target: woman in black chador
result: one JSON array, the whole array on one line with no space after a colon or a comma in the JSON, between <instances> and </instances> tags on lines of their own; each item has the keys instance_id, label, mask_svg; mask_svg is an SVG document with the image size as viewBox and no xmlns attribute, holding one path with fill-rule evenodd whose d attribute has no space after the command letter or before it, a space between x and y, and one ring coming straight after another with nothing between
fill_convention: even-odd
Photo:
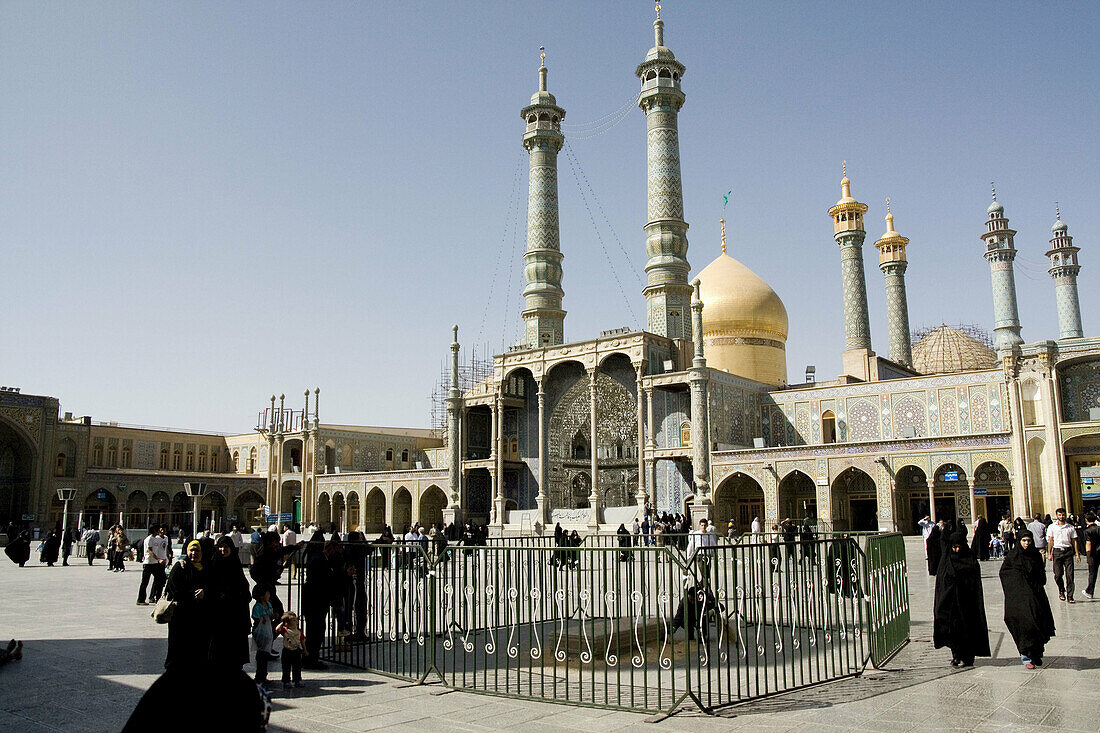
<instances>
[{"instance_id":1,"label":"woman in black chador","mask_svg":"<svg viewBox=\"0 0 1100 733\"><path fill-rule=\"evenodd\" d=\"M1035 546L1032 533L1026 530L1017 536L1015 546L1006 555L1000 571L1000 579L1005 596L1005 622L1017 646L1023 664L1028 670L1042 665L1045 645L1055 634L1055 626L1049 602L1045 592L1046 573L1043 557Z\"/></svg>"},{"instance_id":2,"label":"woman in black chador","mask_svg":"<svg viewBox=\"0 0 1100 733\"><path fill-rule=\"evenodd\" d=\"M175 610L168 623L168 648L165 666L169 671L178 668L188 670L208 664L210 656L211 638L210 612L211 599L207 594L210 583L210 572L203 558L200 542L192 540L187 546L185 558L175 564L168 577L165 591L169 600L176 602Z\"/></svg>"},{"instance_id":3,"label":"woman in black chador","mask_svg":"<svg viewBox=\"0 0 1100 733\"><path fill-rule=\"evenodd\" d=\"M632 537L622 522L617 530L618 544L620 548L619 559L620 562L625 562L630 560L630 554L629 549L632 545Z\"/></svg>"},{"instance_id":4,"label":"woman in black chador","mask_svg":"<svg viewBox=\"0 0 1100 733\"><path fill-rule=\"evenodd\" d=\"M249 606L251 595L249 584L244 574L237 549L230 536L223 536L216 543L217 550L209 563L210 621L212 662L231 670L238 670L249 661L249 635L252 623Z\"/></svg>"},{"instance_id":5,"label":"woman in black chador","mask_svg":"<svg viewBox=\"0 0 1100 733\"><path fill-rule=\"evenodd\" d=\"M27 530L21 530L15 538L11 540L4 550L9 558L20 567L24 567L31 554L31 542Z\"/></svg>"},{"instance_id":6,"label":"woman in black chador","mask_svg":"<svg viewBox=\"0 0 1100 733\"><path fill-rule=\"evenodd\" d=\"M965 533L955 532L948 536L943 556L936 574L933 639L935 648L948 647L952 650L952 666L972 666L976 656L989 657L990 653L980 569L977 559L966 542Z\"/></svg>"},{"instance_id":7,"label":"woman in black chador","mask_svg":"<svg viewBox=\"0 0 1100 733\"><path fill-rule=\"evenodd\" d=\"M943 552L943 531L941 527L941 523L937 522L932 528L926 540L925 539L928 575L932 576L936 575Z\"/></svg>"},{"instance_id":8,"label":"woman in black chador","mask_svg":"<svg viewBox=\"0 0 1100 733\"><path fill-rule=\"evenodd\" d=\"M991 534L988 523L984 517L979 516L976 521L973 539L971 549L978 559L984 561L989 560L989 545L991 538Z\"/></svg>"}]
</instances>

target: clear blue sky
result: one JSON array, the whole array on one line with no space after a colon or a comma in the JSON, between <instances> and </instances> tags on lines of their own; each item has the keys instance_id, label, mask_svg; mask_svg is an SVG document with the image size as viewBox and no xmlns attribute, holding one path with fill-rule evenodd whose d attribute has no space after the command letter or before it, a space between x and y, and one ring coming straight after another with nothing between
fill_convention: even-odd
<instances>
[{"instance_id":1,"label":"clear blue sky","mask_svg":"<svg viewBox=\"0 0 1100 733\"><path fill-rule=\"evenodd\" d=\"M323 421L424 426L455 321L464 343L496 352L519 337L526 172L519 113L536 87L539 44L547 46L551 90L568 112L566 133L599 229L592 226L566 154L559 162L567 340L587 338L644 316L645 140L634 69L652 43L651 2L494 2L433 3L7 2L0 4L0 206L4 314L0 321L0 382L59 397L65 410L123 422L247 431L270 393L285 391L297 408L304 387L321 386ZM671 0L664 4L667 43L687 67L680 121L685 202L694 272L716 257L723 193L734 190L727 217L730 252L774 286L789 311L788 371L793 380L812 362L823 379L839 373L843 335L838 255L826 209L839 197L840 161L847 158L854 196L870 205L865 253L875 349L888 352L882 280L872 242L883 233L884 197L891 196L898 231L910 238L908 284L912 326L966 321L992 328L989 276L980 240L992 180L1017 235L1019 292L1024 339L1057 338L1054 296L1044 257L1056 199L1082 253L1081 297L1086 333L1100 334L1100 284L1099 4L1082 3L738 3ZM610 130L587 125L618 111L629 112Z\"/></svg>"}]
</instances>

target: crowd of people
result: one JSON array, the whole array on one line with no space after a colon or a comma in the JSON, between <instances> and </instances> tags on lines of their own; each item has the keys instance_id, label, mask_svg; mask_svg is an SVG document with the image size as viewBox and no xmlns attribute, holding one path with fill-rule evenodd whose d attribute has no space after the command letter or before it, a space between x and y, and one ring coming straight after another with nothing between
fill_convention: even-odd
<instances>
[{"instance_id":1,"label":"crowd of people","mask_svg":"<svg viewBox=\"0 0 1100 733\"><path fill-rule=\"evenodd\" d=\"M1001 558L999 577L1004 595L1004 620L1017 647L1022 664L1029 670L1042 666L1045 646L1055 634L1054 619L1045 588L1049 561L1060 601L1073 605L1075 567L1083 556L1087 559L1088 583L1084 595L1092 600L1100 557L1100 521L1090 511L1079 524L1060 507L1052 519L1036 515L1029 524L1021 518L1011 521L1005 516L994 531L983 517L975 518L974 537L968 542L967 524L941 520L933 523L928 516L919 522L924 534L929 575L936 577L933 640L936 648L948 647L952 653L952 666L972 666L976 657L990 657L980 561ZM993 532L1004 546L1003 554L989 553Z\"/></svg>"}]
</instances>

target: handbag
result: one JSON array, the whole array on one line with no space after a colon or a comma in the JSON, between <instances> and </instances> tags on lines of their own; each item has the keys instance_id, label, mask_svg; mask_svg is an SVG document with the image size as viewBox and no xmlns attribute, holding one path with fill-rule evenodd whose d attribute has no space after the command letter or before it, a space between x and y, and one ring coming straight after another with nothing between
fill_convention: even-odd
<instances>
[{"instance_id":1,"label":"handbag","mask_svg":"<svg viewBox=\"0 0 1100 733\"><path fill-rule=\"evenodd\" d=\"M161 592L161 595L151 613L151 616L157 624L167 624L171 619L175 611L177 604L176 600L169 600L167 597L167 582L164 588Z\"/></svg>"}]
</instances>

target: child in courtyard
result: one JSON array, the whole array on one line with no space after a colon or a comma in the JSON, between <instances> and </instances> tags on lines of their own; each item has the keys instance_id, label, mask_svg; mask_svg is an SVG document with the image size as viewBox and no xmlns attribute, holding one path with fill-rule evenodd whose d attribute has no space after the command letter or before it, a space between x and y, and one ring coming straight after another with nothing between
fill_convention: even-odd
<instances>
[{"instance_id":1,"label":"child in courtyard","mask_svg":"<svg viewBox=\"0 0 1100 733\"><path fill-rule=\"evenodd\" d=\"M269 661L278 657L271 653L274 636L273 628L274 612L269 588L257 585L253 592L253 596L256 601L253 607L251 615L253 622L252 636L256 649L256 669L255 682L266 688Z\"/></svg>"},{"instance_id":2,"label":"child in courtyard","mask_svg":"<svg viewBox=\"0 0 1100 733\"><path fill-rule=\"evenodd\" d=\"M302 659L307 653L305 649L305 635L300 629L299 621L297 615L292 612L285 612L281 618L281 622L276 628L275 633L283 637L282 662L282 683L284 690L292 686L298 688L303 687L301 674L302 666Z\"/></svg>"}]
</instances>

